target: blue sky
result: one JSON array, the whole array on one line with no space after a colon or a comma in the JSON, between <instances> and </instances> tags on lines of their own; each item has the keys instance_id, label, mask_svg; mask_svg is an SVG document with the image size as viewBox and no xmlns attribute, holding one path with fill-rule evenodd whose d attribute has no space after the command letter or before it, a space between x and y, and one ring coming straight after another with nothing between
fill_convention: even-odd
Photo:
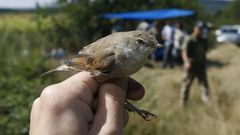
<instances>
[{"instance_id":1,"label":"blue sky","mask_svg":"<svg viewBox=\"0 0 240 135\"><path fill-rule=\"evenodd\" d=\"M34 8L37 2L41 5L51 4L52 3L56 1L57 0L0 0L0 8L11 8L15 9L18 8L16 9L21 8Z\"/></svg>"}]
</instances>

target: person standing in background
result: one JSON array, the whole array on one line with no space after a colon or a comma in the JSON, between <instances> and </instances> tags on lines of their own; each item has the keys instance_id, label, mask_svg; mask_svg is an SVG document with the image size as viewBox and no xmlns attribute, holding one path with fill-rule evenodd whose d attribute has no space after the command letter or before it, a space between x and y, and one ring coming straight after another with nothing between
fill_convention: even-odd
<instances>
[{"instance_id":1,"label":"person standing in background","mask_svg":"<svg viewBox=\"0 0 240 135\"><path fill-rule=\"evenodd\" d=\"M182 53L181 47L183 43L184 39L186 36L187 35L185 31L184 32L184 28L183 24L178 22L179 23L176 23L175 33L174 38L174 44L173 53L174 59L177 64L182 64L182 60L181 51Z\"/></svg>"},{"instance_id":2,"label":"person standing in background","mask_svg":"<svg viewBox=\"0 0 240 135\"><path fill-rule=\"evenodd\" d=\"M183 44L182 49L182 56L184 64L184 67L186 75L183 81L182 86L180 92L180 105L185 106L187 102L191 85L195 77L197 77L200 86L201 94L201 98L203 102L208 103L209 101L209 88L207 79L206 64L206 57L207 47L208 49L207 41L203 36L203 26L198 23L197 23L193 30L193 32L191 36L187 37Z\"/></svg>"},{"instance_id":3,"label":"person standing in background","mask_svg":"<svg viewBox=\"0 0 240 135\"><path fill-rule=\"evenodd\" d=\"M147 27L147 32L149 32L149 33L157 38L158 33L157 26L158 22L156 21L154 21L150 23L148 29Z\"/></svg>"},{"instance_id":4,"label":"person standing in background","mask_svg":"<svg viewBox=\"0 0 240 135\"><path fill-rule=\"evenodd\" d=\"M150 26L148 22L144 20L142 21L138 24L138 25L136 29L139 30L143 31L147 31L147 30L149 27Z\"/></svg>"},{"instance_id":5,"label":"person standing in background","mask_svg":"<svg viewBox=\"0 0 240 135\"><path fill-rule=\"evenodd\" d=\"M112 29L112 33L120 32L123 31L122 22L120 21L116 21L113 28Z\"/></svg>"},{"instance_id":6,"label":"person standing in background","mask_svg":"<svg viewBox=\"0 0 240 135\"><path fill-rule=\"evenodd\" d=\"M169 64L170 68L173 68L174 67L173 60L172 52L174 44L174 40L175 28L174 28L172 23L168 21L167 21L165 26L164 26L162 30L161 35L164 41L164 45L166 46L164 52L163 61L162 68L166 68Z\"/></svg>"}]
</instances>

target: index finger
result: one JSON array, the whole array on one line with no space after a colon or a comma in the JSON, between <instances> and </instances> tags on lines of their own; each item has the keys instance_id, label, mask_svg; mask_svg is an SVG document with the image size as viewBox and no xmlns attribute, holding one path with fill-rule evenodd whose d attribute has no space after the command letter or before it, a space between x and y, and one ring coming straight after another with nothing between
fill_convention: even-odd
<instances>
[{"instance_id":1,"label":"index finger","mask_svg":"<svg viewBox=\"0 0 240 135\"><path fill-rule=\"evenodd\" d=\"M62 82L63 83L68 85L69 86L73 87L74 86L77 90L80 86L81 88L83 84L87 85L92 92L94 94L97 90L98 85L96 81L90 73L85 71L83 71L74 75Z\"/></svg>"},{"instance_id":2,"label":"index finger","mask_svg":"<svg viewBox=\"0 0 240 135\"><path fill-rule=\"evenodd\" d=\"M97 92L97 89L98 85L96 81L93 77L89 72L84 71L79 73L78 73L74 75L60 83L57 85L61 87L62 91L58 91L57 93L61 93L64 97L68 97L70 99L78 98L79 99L82 101L83 101L89 105L91 105L93 99L93 95Z\"/></svg>"}]
</instances>

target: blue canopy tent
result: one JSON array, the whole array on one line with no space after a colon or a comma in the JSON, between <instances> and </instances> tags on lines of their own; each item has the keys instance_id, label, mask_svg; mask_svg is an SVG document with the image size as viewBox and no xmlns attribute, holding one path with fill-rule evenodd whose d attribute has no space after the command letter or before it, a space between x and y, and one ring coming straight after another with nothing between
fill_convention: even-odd
<instances>
[{"instance_id":1,"label":"blue canopy tent","mask_svg":"<svg viewBox=\"0 0 240 135\"><path fill-rule=\"evenodd\" d=\"M178 9L161 9L159 10L140 11L133 12L117 13L109 13L103 14L103 17L109 19L120 19L137 20L142 20L146 19L151 20L162 19L166 19L179 17L190 16L194 14L194 12L190 10Z\"/></svg>"}]
</instances>

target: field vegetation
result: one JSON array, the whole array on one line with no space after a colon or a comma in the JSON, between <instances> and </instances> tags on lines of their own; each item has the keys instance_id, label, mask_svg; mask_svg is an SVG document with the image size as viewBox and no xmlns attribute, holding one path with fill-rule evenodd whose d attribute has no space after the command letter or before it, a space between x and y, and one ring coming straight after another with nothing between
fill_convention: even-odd
<instances>
[{"instance_id":1,"label":"field vegetation","mask_svg":"<svg viewBox=\"0 0 240 135\"><path fill-rule=\"evenodd\" d=\"M199 18L207 19L202 13L200 7L193 1L184 0L180 1L172 0L154 0L159 4L147 3L143 0L139 0L139 5L134 4L136 0L130 0L125 3L119 1L115 4L101 0L93 4L87 4L87 0L79 0L76 5L66 4L66 0L61 0L60 4L63 8L56 13L49 13L41 10L31 13L18 13L0 14L0 93L0 135L27 135L29 128L29 116L32 103L35 98L38 97L42 89L46 86L63 80L66 76L62 74L55 74L42 78L40 75L60 62L49 57L49 51L54 47L62 47L66 51L67 57L77 52L85 45L109 33L110 29L114 25L114 21L109 21L101 19L96 15L106 12L120 12L124 11L153 9L167 7L185 8L195 10L198 14L193 17L183 19L184 22L192 23ZM145 67L132 77L142 83L146 89L146 94L144 98L135 104L156 114L158 117L152 121L148 122L143 121L140 117L134 114L130 114L129 122L125 130L125 134L136 135L162 134L169 135L239 135L240 131L238 127L240 119L239 98L240 95L238 82L240 74L240 48L231 44L224 45L215 46L208 52L208 69L210 86L212 98L212 103L208 105L203 104L200 99L200 94L197 82L194 82L191 92L191 94L188 108L180 108L178 103L179 97L179 91L183 75L182 67L180 66L172 70L169 69L163 70L159 68L159 63L148 61L153 64L153 68ZM235 3L228 8L221 14L208 18L215 24L219 26L226 23L239 23L239 14L235 14L226 19L227 13L239 13ZM132 27L138 22L127 22L125 26ZM235 1L239 4L239 0Z\"/></svg>"},{"instance_id":2,"label":"field vegetation","mask_svg":"<svg viewBox=\"0 0 240 135\"><path fill-rule=\"evenodd\" d=\"M9 15L0 15L0 34L1 32L0 41L0 75L1 73L0 80L0 135L9 135L28 134L29 120L29 115L31 106L34 99L38 96L45 84L53 83L53 78L49 77L50 78L43 79L39 76L46 70L48 64L46 61L47 55L44 54L44 47L49 44L49 43L39 30L36 23L34 15L25 14L15 15L11 14ZM58 78L54 78L55 82Z\"/></svg>"},{"instance_id":3,"label":"field vegetation","mask_svg":"<svg viewBox=\"0 0 240 135\"><path fill-rule=\"evenodd\" d=\"M200 91L196 79L191 89L189 104L186 108L181 108L179 105L179 93L182 79L184 74L182 68L178 68L166 70L159 69L158 63L154 69L144 68L136 74L133 77L141 82L146 87L146 94L143 100L138 102L139 106L146 108L157 114L158 118L150 122L145 122L135 114L131 115L126 131L127 134L142 134L146 135L153 134L176 135L236 135L240 134L240 131L238 127L240 118L239 99L240 94L239 91L240 62L239 63L240 55L240 48L231 44L224 44L209 52L208 55L209 60L208 63L208 78L210 86L212 101L211 103L206 105L200 100Z\"/></svg>"}]
</instances>

